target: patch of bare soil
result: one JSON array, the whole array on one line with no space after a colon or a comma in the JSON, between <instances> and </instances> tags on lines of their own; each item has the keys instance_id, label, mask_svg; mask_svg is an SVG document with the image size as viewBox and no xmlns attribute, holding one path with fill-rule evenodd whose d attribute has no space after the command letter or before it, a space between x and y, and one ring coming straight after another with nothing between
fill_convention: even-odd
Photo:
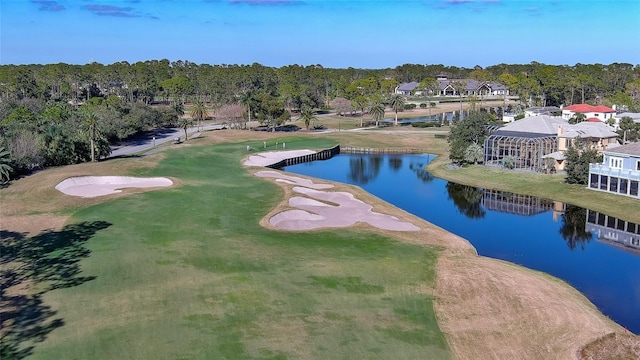
<instances>
[{"instance_id":1,"label":"patch of bare soil","mask_svg":"<svg viewBox=\"0 0 640 360\"><path fill-rule=\"evenodd\" d=\"M581 350L578 357L579 359L588 360L635 360L640 359L640 337L639 337L627 332L622 333L611 333L590 343Z\"/></svg>"}]
</instances>

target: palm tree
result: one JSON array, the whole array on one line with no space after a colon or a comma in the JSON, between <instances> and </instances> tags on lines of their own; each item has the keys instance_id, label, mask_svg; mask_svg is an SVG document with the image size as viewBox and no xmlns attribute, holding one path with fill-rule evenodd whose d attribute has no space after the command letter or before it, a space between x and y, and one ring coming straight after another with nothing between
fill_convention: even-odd
<instances>
[{"instance_id":1,"label":"palm tree","mask_svg":"<svg viewBox=\"0 0 640 360\"><path fill-rule=\"evenodd\" d=\"M95 150L96 130L98 119L97 115L92 111L87 111L85 114L85 121L88 128L88 132L90 143L91 158L91 162L95 162Z\"/></svg>"},{"instance_id":2,"label":"palm tree","mask_svg":"<svg viewBox=\"0 0 640 360\"><path fill-rule=\"evenodd\" d=\"M304 107L301 112L301 116L300 119L304 121L305 126L308 131L311 123L317 120L317 118L315 114L310 108L306 107Z\"/></svg>"},{"instance_id":3,"label":"palm tree","mask_svg":"<svg viewBox=\"0 0 640 360\"><path fill-rule=\"evenodd\" d=\"M13 170L9 164L10 162L10 155L8 151L6 151L4 147L0 147L0 182L4 182L9 180L10 178L10 174Z\"/></svg>"},{"instance_id":4,"label":"palm tree","mask_svg":"<svg viewBox=\"0 0 640 360\"><path fill-rule=\"evenodd\" d=\"M184 130L185 134L185 142L187 139L187 135L188 137L187 131L189 127L193 125L193 119L185 117L181 118L180 117L179 124L180 128L181 128Z\"/></svg>"},{"instance_id":5,"label":"palm tree","mask_svg":"<svg viewBox=\"0 0 640 360\"><path fill-rule=\"evenodd\" d=\"M483 148L479 145L474 143L474 144L469 145L465 150L464 157L465 161L475 164L484 159L484 157Z\"/></svg>"},{"instance_id":6,"label":"palm tree","mask_svg":"<svg viewBox=\"0 0 640 360\"><path fill-rule=\"evenodd\" d=\"M389 103L390 107L394 110L395 114L395 126L398 126L398 112L404 109L405 99L401 94L395 94L390 97Z\"/></svg>"},{"instance_id":7,"label":"palm tree","mask_svg":"<svg viewBox=\"0 0 640 360\"><path fill-rule=\"evenodd\" d=\"M375 122L377 128L379 125L379 121L381 121L384 117L385 112L385 108L384 104L380 101L374 101L374 102L371 106L370 111L369 111L372 117Z\"/></svg>"},{"instance_id":8,"label":"palm tree","mask_svg":"<svg viewBox=\"0 0 640 360\"><path fill-rule=\"evenodd\" d=\"M196 120L197 120L198 130L200 130L200 125L202 120L209 116L204 102L198 99L194 102L193 107L191 111L191 117Z\"/></svg>"},{"instance_id":9,"label":"palm tree","mask_svg":"<svg viewBox=\"0 0 640 360\"><path fill-rule=\"evenodd\" d=\"M364 96L358 96L352 100L352 105L355 109L359 109L361 112L361 116L360 127L363 127L363 120L364 110L368 101L367 100Z\"/></svg>"},{"instance_id":10,"label":"palm tree","mask_svg":"<svg viewBox=\"0 0 640 360\"><path fill-rule=\"evenodd\" d=\"M245 91L240 97L240 103L246 106L247 106L248 121L250 124L251 120L251 105L255 102L254 93L250 91Z\"/></svg>"}]
</instances>

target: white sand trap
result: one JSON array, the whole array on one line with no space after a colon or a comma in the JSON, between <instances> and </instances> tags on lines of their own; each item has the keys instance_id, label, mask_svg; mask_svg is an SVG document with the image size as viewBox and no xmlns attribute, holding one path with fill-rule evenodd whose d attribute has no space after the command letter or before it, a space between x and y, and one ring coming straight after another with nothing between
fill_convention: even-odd
<instances>
[{"instance_id":1,"label":"white sand trap","mask_svg":"<svg viewBox=\"0 0 640 360\"><path fill-rule=\"evenodd\" d=\"M244 163L245 166L255 166L264 167L268 165L274 164L282 160L316 153L315 151L309 150L290 150L286 151L278 151L264 152L249 156Z\"/></svg>"},{"instance_id":2,"label":"white sand trap","mask_svg":"<svg viewBox=\"0 0 640 360\"><path fill-rule=\"evenodd\" d=\"M55 186L55 189L68 195L89 198L102 196L120 192L125 188L138 188L167 187L174 184L170 179L161 177L147 178L142 178L118 176L84 176L82 177L74 177L66 179Z\"/></svg>"},{"instance_id":3,"label":"white sand trap","mask_svg":"<svg viewBox=\"0 0 640 360\"><path fill-rule=\"evenodd\" d=\"M309 180L293 177L277 171L261 171L256 173L257 176L273 178L289 184L298 184L292 190L307 197L294 196L290 198L289 205L296 209L280 212L269 219L270 224L281 229L290 230L307 230L330 227L348 227L360 222L364 222L381 229L399 231L419 231L418 227L410 223L401 221L394 216L373 212L371 206L355 198L352 193L344 192L321 191L317 187L318 185Z\"/></svg>"},{"instance_id":4,"label":"white sand trap","mask_svg":"<svg viewBox=\"0 0 640 360\"><path fill-rule=\"evenodd\" d=\"M254 174L259 177L275 178L277 182L281 182L289 184L303 186L308 188L317 189L324 189L333 188L333 185L327 184L319 184L307 179L302 178L288 175L280 171L269 170L267 171L259 171Z\"/></svg>"}]
</instances>

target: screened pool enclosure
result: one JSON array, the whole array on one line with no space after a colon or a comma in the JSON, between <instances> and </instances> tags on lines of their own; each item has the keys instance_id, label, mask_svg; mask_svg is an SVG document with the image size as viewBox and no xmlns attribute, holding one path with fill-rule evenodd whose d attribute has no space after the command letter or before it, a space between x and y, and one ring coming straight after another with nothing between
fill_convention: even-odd
<instances>
[{"instance_id":1,"label":"screened pool enclosure","mask_svg":"<svg viewBox=\"0 0 640 360\"><path fill-rule=\"evenodd\" d=\"M504 158L509 157L513 158L513 164L515 169L519 169L537 171L543 168L543 156L558 151L558 143L556 135L504 131L497 131L492 134L485 140L484 147L484 165L502 164Z\"/></svg>"}]
</instances>

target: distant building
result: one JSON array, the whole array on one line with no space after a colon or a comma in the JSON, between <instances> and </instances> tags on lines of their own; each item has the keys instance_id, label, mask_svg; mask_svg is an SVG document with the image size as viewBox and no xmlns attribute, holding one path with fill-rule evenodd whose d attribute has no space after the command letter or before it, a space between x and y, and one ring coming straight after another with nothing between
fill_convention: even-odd
<instances>
[{"instance_id":1,"label":"distant building","mask_svg":"<svg viewBox=\"0 0 640 360\"><path fill-rule=\"evenodd\" d=\"M625 112L623 113L615 114L613 117L615 121L614 125L613 126L617 129L619 129L619 125L620 121L623 117L629 117L635 122L640 124L640 113Z\"/></svg>"},{"instance_id":2,"label":"distant building","mask_svg":"<svg viewBox=\"0 0 640 360\"><path fill-rule=\"evenodd\" d=\"M595 106L587 104L576 104L568 106L562 108L562 119L568 120L574 116L579 113L584 114L587 120L592 121L596 119L602 122L607 122L607 120L612 118L617 113L614 109L604 106Z\"/></svg>"},{"instance_id":3,"label":"distant building","mask_svg":"<svg viewBox=\"0 0 640 360\"><path fill-rule=\"evenodd\" d=\"M484 81L480 82L472 79L448 79L446 75L437 75L437 81L439 85L439 90L437 96L505 96L509 95L509 89L504 85L496 82ZM419 83L414 81L412 82L399 84L395 89L394 93L407 96L412 95L422 95L422 89L419 88ZM459 91L455 86L457 82L463 83L465 87Z\"/></svg>"},{"instance_id":4,"label":"distant building","mask_svg":"<svg viewBox=\"0 0 640 360\"><path fill-rule=\"evenodd\" d=\"M413 94L419 95L423 92L419 90L417 92L416 89L419 85L419 83L414 81L415 82L404 83L400 84L396 87L395 92L396 94L400 94L406 96L415 95Z\"/></svg>"}]
</instances>

